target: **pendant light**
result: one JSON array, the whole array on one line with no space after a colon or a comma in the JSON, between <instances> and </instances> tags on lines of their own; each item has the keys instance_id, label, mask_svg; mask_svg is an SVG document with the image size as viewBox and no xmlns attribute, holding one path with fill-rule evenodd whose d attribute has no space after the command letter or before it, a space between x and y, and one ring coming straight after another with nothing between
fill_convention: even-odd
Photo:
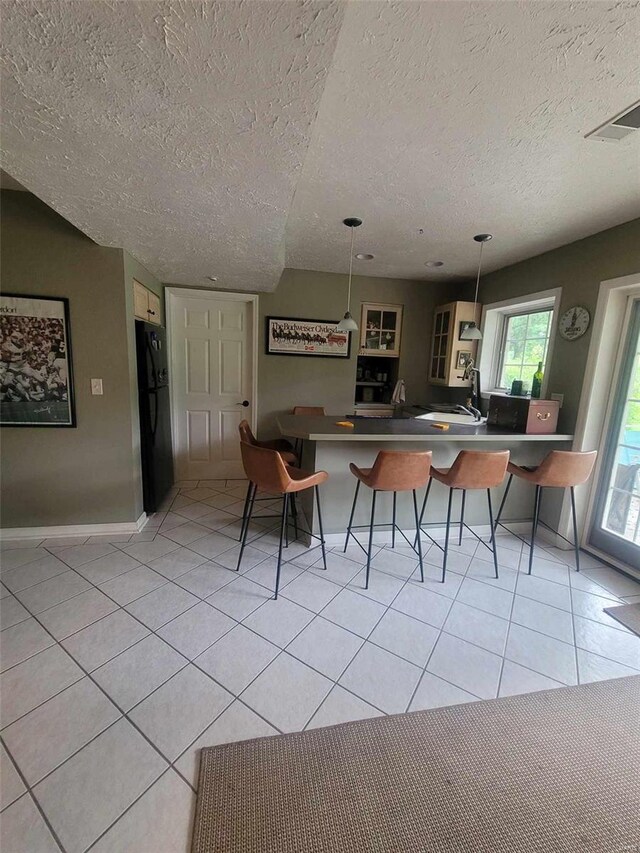
<instances>
[{"instance_id":1,"label":"pendant light","mask_svg":"<svg viewBox=\"0 0 640 853\"><path fill-rule=\"evenodd\" d=\"M460 336L460 340L482 340L482 334L475 321L477 307L479 284L481 271L483 244L492 239L492 234L480 234L473 237L473 240L480 243L480 254L478 268L474 301L474 319Z\"/></svg>"},{"instance_id":2,"label":"pendant light","mask_svg":"<svg viewBox=\"0 0 640 853\"><path fill-rule=\"evenodd\" d=\"M336 330L343 332L358 331L358 326L356 322L353 318L350 312L350 301L352 277L353 252L354 238L354 229L358 227L362 224L362 220L356 217L351 217L343 220L343 224L351 229L350 259L349 264L348 294L347 305L347 309L342 320L337 325Z\"/></svg>"}]
</instances>

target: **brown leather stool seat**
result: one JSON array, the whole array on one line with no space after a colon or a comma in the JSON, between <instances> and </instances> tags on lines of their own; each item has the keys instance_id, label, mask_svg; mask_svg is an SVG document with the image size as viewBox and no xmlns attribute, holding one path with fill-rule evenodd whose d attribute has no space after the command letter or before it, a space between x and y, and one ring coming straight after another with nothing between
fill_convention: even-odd
<instances>
[{"instance_id":1,"label":"brown leather stool seat","mask_svg":"<svg viewBox=\"0 0 640 853\"><path fill-rule=\"evenodd\" d=\"M499 509L495 524L496 529L499 524L504 527L500 520L513 478L515 476L535 486L535 491L529 559L528 574L532 573L536 531L540 523L546 526L539 518L542 493L542 488L568 488L570 492L574 540L573 544L576 562L576 571L580 571L579 554L579 542L575 504L575 487L586 482L592 474L598 451L579 452L554 450L549 452L540 465L535 467L520 466L510 462L508 466L509 479ZM563 539L570 542L557 531L553 531Z\"/></svg>"},{"instance_id":2,"label":"brown leather stool seat","mask_svg":"<svg viewBox=\"0 0 640 853\"><path fill-rule=\"evenodd\" d=\"M259 441L255 438L248 422L244 420L240 422L238 429L240 436L240 440L252 445L268 449L274 450L280 453L287 465L298 465L298 457L291 443L285 439L276 439L264 441Z\"/></svg>"},{"instance_id":3,"label":"brown leather stool seat","mask_svg":"<svg viewBox=\"0 0 640 853\"><path fill-rule=\"evenodd\" d=\"M443 551L442 582L445 582L447 560L448 556L453 492L458 489L462 491L461 511L458 543L461 544L464 526L484 545L492 552L496 579L498 576L498 564L491 498L491 490L503 482L506 472L510 454L508 450L500 451L470 451L464 450L459 453L450 468L443 469L431 468L431 477L449 488L445 541L444 548L427 534L428 538ZM464 523L464 515L467 490L486 490L491 531L491 547ZM431 484L429 482L419 519L416 540L420 539L423 521Z\"/></svg>"},{"instance_id":4,"label":"brown leather stool seat","mask_svg":"<svg viewBox=\"0 0 640 853\"><path fill-rule=\"evenodd\" d=\"M376 496L378 491L393 492L392 535L392 547L395 547L395 534L397 529L406 540L405 533L396 525L396 507L397 493L409 491L413 493L414 514L416 525L418 525L418 514L416 490L426 485L429 480L432 456L432 451L379 451L372 468L361 468L352 463L348 467L357 480L355 493L345 540L345 552L351 535L359 546L363 547L352 532L354 528L353 521L361 482L372 490L372 501L370 521L369 525L359 525L354 527L369 527L365 588L368 588L373 538L373 531L376 526L387 526L389 524L375 525ZM421 543L418 536L418 542L414 545L407 539L408 544L418 553L421 578L424 582L424 574Z\"/></svg>"},{"instance_id":5,"label":"brown leather stool seat","mask_svg":"<svg viewBox=\"0 0 640 853\"><path fill-rule=\"evenodd\" d=\"M278 451L242 441L240 445L243 464L246 475L249 480L248 505L246 516L243 520L240 549L236 571L239 570L247 540L248 531L258 490L283 496L283 503L280 528L280 534L274 598L278 597L283 546L285 539L288 547L289 506L294 494L310 488L314 489L317 504L319 537L308 530L304 532L320 541L324 566L326 570L326 556L323 532L319 491L318 487L329 478L326 471L309 472L287 465ZM294 517L296 538L298 533L297 517Z\"/></svg>"}]
</instances>

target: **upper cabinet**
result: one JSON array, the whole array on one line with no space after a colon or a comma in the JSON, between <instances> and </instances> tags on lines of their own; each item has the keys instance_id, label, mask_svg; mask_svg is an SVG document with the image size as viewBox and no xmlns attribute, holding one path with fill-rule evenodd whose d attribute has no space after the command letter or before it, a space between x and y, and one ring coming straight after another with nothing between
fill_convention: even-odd
<instances>
[{"instance_id":1,"label":"upper cabinet","mask_svg":"<svg viewBox=\"0 0 640 853\"><path fill-rule=\"evenodd\" d=\"M403 306L372 303L363 303L362 307L360 333L360 355L392 357L400 357Z\"/></svg>"},{"instance_id":2,"label":"upper cabinet","mask_svg":"<svg viewBox=\"0 0 640 853\"><path fill-rule=\"evenodd\" d=\"M161 304L160 299L156 294L134 279L133 283L134 303L134 313L136 318L159 325L161 325Z\"/></svg>"},{"instance_id":3,"label":"upper cabinet","mask_svg":"<svg viewBox=\"0 0 640 853\"><path fill-rule=\"evenodd\" d=\"M460 336L465 326L474 319L475 304L471 302L462 302L458 301L435 308L434 317L429 375L429 383L452 387L468 386L469 381L462 378L467 363L470 358L475 362L477 354L477 341L461 340Z\"/></svg>"}]
</instances>

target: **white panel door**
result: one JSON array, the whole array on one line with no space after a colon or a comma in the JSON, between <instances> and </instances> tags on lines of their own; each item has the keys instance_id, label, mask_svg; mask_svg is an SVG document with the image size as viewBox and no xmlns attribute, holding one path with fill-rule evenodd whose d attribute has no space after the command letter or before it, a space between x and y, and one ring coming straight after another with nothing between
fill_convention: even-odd
<instances>
[{"instance_id":1,"label":"white panel door","mask_svg":"<svg viewBox=\"0 0 640 853\"><path fill-rule=\"evenodd\" d=\"M238 426L243 417L252 423L252 302L229 300L219 293L200 296L182 295L174 291L171 297L171 334L174 446L175 456L174 465L177 479L206 479L244 477L239 450Z\"/></svg>"}]
</instances>

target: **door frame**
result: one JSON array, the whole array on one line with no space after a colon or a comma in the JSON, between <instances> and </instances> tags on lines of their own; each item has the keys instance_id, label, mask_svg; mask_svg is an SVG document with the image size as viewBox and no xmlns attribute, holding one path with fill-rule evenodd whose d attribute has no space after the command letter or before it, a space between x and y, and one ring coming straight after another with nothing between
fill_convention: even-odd
<instances>
[{"instance_id":1,"label":"door frame","mask_svg":"<svg viewBox=\"0 0 640 853\"><path fill-rule=\"evenodd\" d=\"M576 489L576 507L579 526L582 530L581 545L588 552L640 579L640 573L628 565L597 549L588 541L596 502L596 493L603 463L603 444L613 405L624 345L619 331L624 325L629 305L629 297L640 291L640 272L634 274L601 281L592 329L592 338L590 343L574 436L573 449L578 451L598 449L598 456L588 490ZM559 531L570 539L570 506L566 495L562 508ZM602 394L602 388L608 389L609 394Z\"/></svg>"},{"instance_id":2,"label":"door frame","mask_svg":"<svg viewBox=\"0 0 640 853\"><path fill-rule=\"evenodd\" d=\"M250 423L252 431L256 432L258 406L258 347L259 325L258 319L259 299L258 294L174 286L165 287L165 300L167 343L169 350L171 362L170 377L170 402L172 433L172 445L174 464L177 457L178 449L176 445L177 437L176 420L177 416L175 404L176 395L172 337L173 325L176 315L176 300L183 297L209 300L213 303L221 301L230 301L245 302L251 306L251 326L248 337L251 342L252 349L251 366L251 408Z\"/></svg>"}]
</instances>

